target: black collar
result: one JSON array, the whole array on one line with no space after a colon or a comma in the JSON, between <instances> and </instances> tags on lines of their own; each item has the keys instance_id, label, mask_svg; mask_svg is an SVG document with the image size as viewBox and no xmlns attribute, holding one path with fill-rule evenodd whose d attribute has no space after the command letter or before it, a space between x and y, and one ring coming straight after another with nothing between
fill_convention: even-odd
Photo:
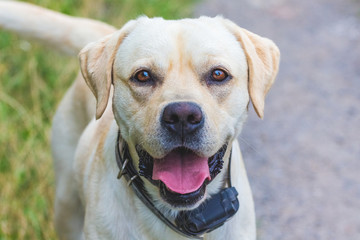
<instances>
[{"instance_id":1,"label":"black collar","mask_svg":"<svg viewBox=\"0 0 360 240\"><path fill-rule=\"evenodd\" d=\"M235 214L239 207L239 204L237 198L237 193L234 187L231 187L230 167L231 159L231 152L230 154L228 171L229 187L220 192L218 201L222 201L220 205L226 205L223 210L219 215L224 215L224 211L226 216L213 216L210 220L212 226L204 229L204 231L196 232L186 229L186 225L190 217L197 217L205 211L207 205L211 205L206 202L202 204L197 208L195 210L180 214L176 221L176 225L162 214L160 210L156 208L150 196L144 187L144 183L134 166L132 160L127 143L125 141L120 145L120 132L119 130L115 148L115 153L117 164L120 170L117 178L119 179L124 176L129 186L131 186L133 190L140 200L163 222L174 231L183 236L194 239L202 239L202 235L207 232L211 231L220 226L227 220ZM207 202L216 201L216 197L213 197L213 200ZM225 190L227 194L224 194ZM210 211L214 213L214 210Z\"/></svg>"}]
</instances>

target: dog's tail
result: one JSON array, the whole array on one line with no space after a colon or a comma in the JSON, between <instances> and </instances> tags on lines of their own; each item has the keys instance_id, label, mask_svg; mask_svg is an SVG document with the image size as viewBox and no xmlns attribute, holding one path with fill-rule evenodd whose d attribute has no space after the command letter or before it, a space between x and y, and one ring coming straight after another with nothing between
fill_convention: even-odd
<instances>
[{"instance_id":1,"label":"dog's tail","mask_svg":"<svg viewBox=\"0 0 360 240\"><path fill-rule=\"evenodd\" d=\"M115 31L116 30L113 26L97 21L83 18L73 17L36 6L28 3L12 1L4 1L0 0L0 28L12 31L26 38L37 40L60 51L71 55L75 55L87 44Z\"/></svg>"}]
</instances>

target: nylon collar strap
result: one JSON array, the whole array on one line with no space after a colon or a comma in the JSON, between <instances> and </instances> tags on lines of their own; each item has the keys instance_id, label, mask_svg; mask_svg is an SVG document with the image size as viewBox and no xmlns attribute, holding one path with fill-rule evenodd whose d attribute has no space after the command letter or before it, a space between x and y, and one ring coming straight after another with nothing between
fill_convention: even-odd
<instances>
[{"instance_id":1,"label":"nylon collar strap","mask_svg":"<svg viewBox=\"0 0 360 240\"><path fill-rule=\"evenodd\" d=\"M120 132L119 130L116 143L115 150L116 161L118 166L120 170L117 178L119 179L123 176L125 177L128 186L131 187L137 196L157 217L170 228L177 233L185 237L195 239L204 239L201 235L192 234L185 232L174 224L174 223L164 216L160 210L156 208L150 196L144 187L144 183L134 166L132 162L132 159L126 142L123 142L120 147ZM231 188L230 168L231 154L230 154L228 171L229 177L229 184Z\"/></svg>"}]
</instances>

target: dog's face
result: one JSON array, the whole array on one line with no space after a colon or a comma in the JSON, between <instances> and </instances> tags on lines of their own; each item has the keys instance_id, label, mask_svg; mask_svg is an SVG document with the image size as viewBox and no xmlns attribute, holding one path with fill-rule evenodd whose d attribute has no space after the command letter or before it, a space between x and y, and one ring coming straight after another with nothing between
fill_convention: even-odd
<instances>
[{"instance_id":1,"label":"dog's face","mask_svg":"<svg viewBox=\"0 0 360 240\"><path fill-rule=\"evenodd\" d=\"M270 41L239 28L230 21L219 18L186 19L177 21L166 21L159 18L153 19L141 18L127 24L118 32L86 47L80 55L83 75L97 99L97 118L101 116L107 104L111 82L114 86L113 105L113 112L123 138L130 145L135 165L140 166L142 174L155 184L146 183L147 190L155 198L160 199L165 206L178 209L189 209L198 206L209 194L218 190L225 171L216 176L222 165L222 158L227 161L233 139L238 135L246 118L249 99L249 93L258 114L262 118L264 98L273 81L277 71L279 56L276 46Z\"/></svg>"}]
</instances>

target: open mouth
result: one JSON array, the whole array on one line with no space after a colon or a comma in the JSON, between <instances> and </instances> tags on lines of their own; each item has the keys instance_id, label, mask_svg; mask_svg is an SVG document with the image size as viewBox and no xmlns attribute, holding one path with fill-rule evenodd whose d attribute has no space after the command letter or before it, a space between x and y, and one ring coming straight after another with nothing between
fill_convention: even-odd
<instances>
[{"instance_id":1,"label":"open mouth","mask_svg":"<svg viewBox=\"0 0 360 240\"><path fill-rule=\"evenodd\" d=\"M225 143L214 155L209 158L201 157L196 154L191 150L184 147L177 148L173 150L161 159L154 159L145 151L138 146L137 151L140 159L139 162L139 173L150 181L150 182L159 187L160 195L166 202L175 207L189 207L199 201L204 197L206 190L206 186L221 170L223 166L223 159L227 146Z\"/></svg>"}]
</instances>

